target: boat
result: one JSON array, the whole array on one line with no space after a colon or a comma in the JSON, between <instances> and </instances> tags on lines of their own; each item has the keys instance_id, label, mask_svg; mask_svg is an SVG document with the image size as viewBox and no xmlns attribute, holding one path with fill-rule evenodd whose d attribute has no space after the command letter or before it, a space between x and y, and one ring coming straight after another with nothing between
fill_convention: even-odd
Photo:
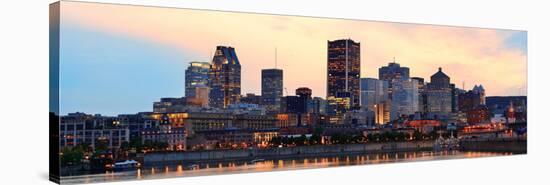
<instances>
[{"instance_id":1,"label":"boat","mask_svg":"<svg viewBox=\"0 0 550 185\"><path fill-rule=\"evenodd\" d=\"M117 162L112 165L112 169L117 171L130 170L136 170L140 165L140 163L134 160L125 160L127 161Z\"/></svg>"},{"instance_id":2,"label":"boat","mask_svg":"<svg viewBox=\"0 0 550 185\"><path fill-rule=\"evenodd\" d=\"M266 160L264 159L253 159L255 160L251 160L250 163L253 163L251 164L258 162L262 162Z\"/></svg>"}]
</instances>

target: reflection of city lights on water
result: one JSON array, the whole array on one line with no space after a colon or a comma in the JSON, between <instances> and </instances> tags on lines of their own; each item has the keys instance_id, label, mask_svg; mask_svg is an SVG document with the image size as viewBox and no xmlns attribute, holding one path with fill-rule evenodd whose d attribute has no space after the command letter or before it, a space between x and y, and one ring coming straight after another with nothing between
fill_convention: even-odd
<instances>
[{"instance_id":1,"label":"reflection of city lights on water","mask_svg":"<svg viewBox=\"0 0 550 185\"><path fill-rule=\"evenodd\" d=\"M184 172L183 167L182 165L178 165L176 169L176 174L179 176L183 175L183 170Z\"/></svg>"},{"instance_id":2,"label":"reflection of city lights on water","mask_svg":"<svg viewBox=\"0 0 550 185\"><path fill-rule=\"evenodd\" d=\"M378 154L350 155L338 157L322 157L264 160L251 163L250 161L237 161L213 163L195 164L188 166L182 164L171 166L153 167L145 169L138 169L132 173L124 173L123 177L119 172L108 171L100 175L91 175L79 180L78 183L90 182L90 183L108 180L115 180L124 178L146 179L164 176L187 176L210 175L232 173L281 170L340 166L364 164L370 164L387 163L405 161L415 161L439 159L473 158L478 157L509 155L514 155L510 152L502 153L476 152L444 151L436 152L428 151L423 152L382 153ZM159 169L164 173L157 173ZM212 169L209 165L213 165Z\"/></svg>"}]
</instances>

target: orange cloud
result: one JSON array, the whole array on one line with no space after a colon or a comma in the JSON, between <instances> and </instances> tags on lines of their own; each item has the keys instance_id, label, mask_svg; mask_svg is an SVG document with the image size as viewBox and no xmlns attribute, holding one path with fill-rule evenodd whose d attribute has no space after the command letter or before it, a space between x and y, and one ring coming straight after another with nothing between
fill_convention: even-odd
<instances>
[{"instance_id":1,"label":"orange cloud","mask_svg":"<svg viewBox=\"0 0 550 185\"><path fill-rule=\"evenodd\" d=\"M100 31L154 41L180 49L200 54L203 58L189 58L181 62L197 61L210 61L210 57L216 45L230 45L236 48L242 67L243 76L242 91L260 93L260 69L273 68L275 64L275 47L278 51L278 67L284 69L284 85L292 95L295 88L306 86L312 88L314 95L324 97L326 92L326 40L350 38L361 43L362 77L377 77L379 67L386 65L395 57L398 63L411 68L411 76L425 77L428 82L430 77L440 66L450 76L452 81L460 87L464 81L468 90L475 84L483 84L488 95L509 95L526 94L527 74L527 59L525 53L518 49L506 47L505 41L514 31L457 27L365 21L256 14L135 6L129 6L75 2L62 2L62 24L72 24Z\"/></svg>"}]
</instances>

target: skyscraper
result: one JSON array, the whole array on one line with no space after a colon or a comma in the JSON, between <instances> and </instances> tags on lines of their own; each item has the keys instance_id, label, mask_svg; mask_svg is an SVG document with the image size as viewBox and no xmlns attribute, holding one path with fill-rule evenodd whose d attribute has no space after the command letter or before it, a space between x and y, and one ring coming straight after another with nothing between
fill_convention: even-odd
<instances>
[{"instance_id":1,"label":"skyscraper","mask_svg":"<svg viewBox=\"0 0 550 185\"><path fill-rule=\"evenodd\" d=\"M189 66L185 71L185 95L186 97L190 97L192 98L196 96L195 92L197 87L202 87L207 86L208 82L208 72L210 68L210 64L205 62L191 62Z\"/></svg>"},{"instance_id":2,"label":"skyscraper","mask_svg":"<svg viewBox=\"0 0 550 185\"><path fill-rule=\"evenodd\" d=\"M374 123L379 124L386 124L389 120L389 114L390 114L389 110L388 83L387 81L370 78L361 78L361 82L360 86L361 90L360 97L361 109L372 111L374 114Z\"/></svg>"},{"instance_id":3,"label":"skyscraper","mask_svg":"<svg viewBox=\"0 0 550 185\"><path fill-rule=\"evenodd\" d=\"M408 80L404 81L400 80L393 83L393 90L391 104L391 111L390 115L392 120L396 119L403 115L409 115L413 114L418 111L419 96L418 93L418 82L415 80Z\"/></svg>"},{"instance_id":4,"label":"skyscraper","mask_svg":"<svg viewBox=\"0 0 550 185\"><path fill-rule=\"evenodd\" d=\"M438 72L431 76L431 81L427 85L427 87L425 91L427 100L427 112L437 115L445 115L452 112L452 108L453 102L452 104L453 97L452 92L453 88L450 82L450 77L446 75L446 74L442 72L442 68L439 68Z\"/></svg>"},{"instance_id":5,"label":"skyscraper","mask_svg":"<svg viewBox=\"0 0 550 185\"><path fill-rule=\"evenodd\" d=\"M336 97L338 93L350 93L350 106L348 107L355 109L360 107L360 43L354 41L350 39L341 39L343 40L328 41L327 76L327 97Z\"/></svg>"},{"instance_id":6,"label":"skyscraper","mask_svg":"<svg viewBox=\"0 0 550 185\"><path fill-rule=\"evenodd\" d=\"M300 114L301 113L307 113L308 111L308 103L312 100L311 96L312 94L312 90L309 88L305 87L301 87L296 89L296 96L298 96L301 102Z\"/></svg>"},{"instance_id":7,"label":"skyscraper","mask_svg":"<svg viewBox=\"0 0 550 185\"><path fill-rule=\"evenodd\" d=\"M409 80L410 76L409 75L409 68L407 67L401 67L400 64L395 62L395 59L394 61L388 64L388 66L384 66L380 68L379 69L379 79L382 80L388 81L390 89L392 87L392 83L396 81L401 81L399 80L405 81Z\"/></svg>"},{"instance_id":8,"label":"skyscraper","mask_svg":"<svg viewBox=\"0 0 550 185\"><path fill-rule=\"evenodd\" d=\"M393 94L393 84L394 84L401 81L408 81L410 77L409 74L409 68L407 67L401 67L399 63L396 63L394 58L394 61L388 64L388 66L384 66L380 68L379 69L379 80L383 80L388 82L388 88L389 98L392 99L393 97L392 92Z\"/></svg>"},{"instance_id":9,"label":"skyscraper","mask_svg":"<svg viewBox=\"0 0 550 185\"><path fill-rule=\"evenodd\" d=\"M208 74L209 78L208 86L210 87L209 100L209 104L211 107L222 108L227 108L231 104L238 103L240 98L241 90L241 67L234 48L226 46L217 46L214 56L212 60L211 66Z\"/></svg>"},{"instance_id":10,"label":"skyscraper","mask_svg":"<svg viewBox=\"0 0 550 185\"><path fill-rule=\"evenodd\" d=\"M380 80L372 78L361 78L361 82L360 86L361 90L360 97L361 108L364 108L369 110L374 111L374 105L388 101L388 82L383 80Z\"/></svg>"},{"instance_id":11,"label":"skyscraper","mask_svg":"<svg viewBox=\"0 0 550 185\"><path fill-rule=\"evenodd\" d=\"M263 69L261 74L262 80L261 88L262 103L266 108L268 114L276 113L280 110L281 100L283 89L283 70L279 69Z\"/></svg>"},{"instance_id":12,"label":"skyscraper","mask_svg":"<svg viewBox=\"0 0 550 185\"><path fill-rule=\"evenodd\" d=\"M418 101L419 99L418 108L418 112L423 113L427 112L427 100L425 91L426 87L424 80L424 78L418 77L411 77L411 80L415 80L418 84L418 92L419 96Z\"/></svg>"}]
</instances>

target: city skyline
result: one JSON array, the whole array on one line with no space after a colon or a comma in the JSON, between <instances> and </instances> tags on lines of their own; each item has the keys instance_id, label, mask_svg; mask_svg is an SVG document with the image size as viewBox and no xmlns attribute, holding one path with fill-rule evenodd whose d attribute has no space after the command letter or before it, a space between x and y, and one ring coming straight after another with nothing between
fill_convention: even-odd
<instances>
[{"instance_id":1,"label":"city skyline","mask_svg":"<svg viewBox=\"0 0 550 185\"><path fill-rule=\"evenodd\" d=\"M470 89L475 85L481 84L487 89L487 96L502 95L526 95L526 33L521 31L499 30L363 21L233 13L189 10L133 6L128 7L106 4L75 3L67 2L68 7L62 17L62 48L72 51L61 55L61 69L68 74L61 74L62 114L79 111L111 115L151 110L151 102L163 97L184 97L184 72L190 61L211 62L215 46L226 45L236 48L242 67L242 95L249 93L261 94L261 70L276 67L284 71L284 87L290 90L305 86L313 89L313 96L326 97L326 40L349 38L361 43L361 78L378 76L377 70L397 57L396 62L411 69L410 77L421 77L426 79L442 66L453 82L461 89L463 80L466 84L465 89ZM228 23L220 33L206 34L211 38L193 38L201 29L211 31L216 29L207 27L208 20L221 18ZM235 39L244 35L231 32L242 28L234 28L231 22L244 20L251 22L250 33L244 34L249 39ZM349 26L364 30L363 34L340 31L329 33L317 31L324 27L340 27ZM129 66L137 72L145 72L143 76L117 69ZM72 69L99 65L101 68L71 72ZM114 90L104 94L92 90L97 87ZM154 24L154 20L168 17L175 20ZM128 90L119 89L114 85L126 82ZM90 77L98 77L108 84L98 84ZM80 40L82 35L93 35L94 40ZM107 49L113 47L126 54L117 54ZM183 21L184 16L202 17L188 21ZM151 11L151 17L134 12ZM183 29L189 34L176 34L172 32ZM308 67L308 75L303 75L304 66ZM272 37L255 39L269 33ZM285 39L299 39L293 43ZM409 40L397 41L409 36ZM429 36L434 40L427 40L425 36ZM97 13L88 15L87 11ZM78 6L87 6L83 10ZM482 70L471 67L479 66ZM91 93L98 94L92 98ZM275 48L279 51L276 57ZM275 66L275 56L278 62Z\"/></svg>"}]
</instances>

